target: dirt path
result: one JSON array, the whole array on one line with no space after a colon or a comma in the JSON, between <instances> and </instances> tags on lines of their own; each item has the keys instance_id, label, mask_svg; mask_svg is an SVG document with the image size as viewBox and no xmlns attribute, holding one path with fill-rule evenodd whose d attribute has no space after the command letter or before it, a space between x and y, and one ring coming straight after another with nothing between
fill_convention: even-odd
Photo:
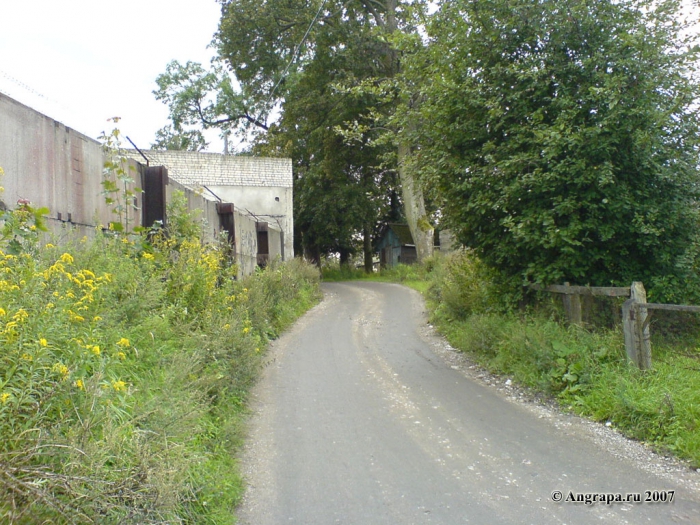
<instances>
[{"instance_id":1,"label":"dirt path","mask_svg":"<svg viewBox=\"0 0 700 525\"><path fill-rule=\"evenodd\" d=\"M426 324L420 295L399 285L362 282L324 285L325 300L274 345L263 379L255 390L250 436L242 461L250 489L239 511L240 522L250 525L298 524L302 525L519 524L660 524L683 523L700 524L700 475L620 437L612 430L525 400L517 391L486 376L434 335ZM561 491L564 500L570 495L639 493L675 490L673 503L638 503L590 504L552 501L553 491Z\"/></svg>"}]
</instances>

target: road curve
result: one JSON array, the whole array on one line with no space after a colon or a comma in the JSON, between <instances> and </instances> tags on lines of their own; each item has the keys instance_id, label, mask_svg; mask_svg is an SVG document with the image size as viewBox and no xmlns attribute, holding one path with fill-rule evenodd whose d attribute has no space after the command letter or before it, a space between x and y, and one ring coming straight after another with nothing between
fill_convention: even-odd
<instances>
[{"instance_id":1,"label":"road curve","mask_svg":"<svg viewBox=\"0 0 700 525\"><path fill-rule=\"evenodd\" d=\"M634 444L635 454L628 453L629 445L615 447L616 440L598 434L612 431L568 415L557 414L537 405L514 401L501 391L477 381L445 352L445 344L428 332L420 295L400 285L363 282L324 284L325 300L273 345L263 378L254 391L250 433L241 461L249 487L237 517L245 525L299 525L524 524L700 524L700 476L692 471L652 465L663 461ZM674 503L590 504L552 501L553 491L576 494L597 493L641 493L674 489Z\"/></svg>"}]
</instances>

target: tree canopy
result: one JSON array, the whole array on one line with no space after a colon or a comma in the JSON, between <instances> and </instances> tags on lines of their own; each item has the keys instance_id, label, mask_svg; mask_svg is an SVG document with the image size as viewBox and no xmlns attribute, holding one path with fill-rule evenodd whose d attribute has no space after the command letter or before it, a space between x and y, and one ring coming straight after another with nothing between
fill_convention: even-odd
<instances>
[{"instance_id":1,"label":"tree canopy","mask_svg":"<svg viewBox=\"0 0 700 525\"><path fill-rule=\"evenodd\" d=\"M433 78L424 90L421 162L425 176L441 199L445 218L463 243L476 249L486 263L522 283L572 282L599 286L645 280L658 293L672 293L689 274L698 228L698 84L690 75L698 51L677 38L681 28L674 2L648 2L632 0L540 0L498 0L487 2L457 0L443 3L429 29L428 59L420 61L421 75Z\"/></svg>"},{"instance_id":2,"label":"tree canopy","mask_svg":"<svg viewBox=\"0 0 700 525\"><path fill-rule=\"evenodd\" d=\"M196 64L170 64L166 72L159 76L156 96L170 106L172 127L163 131L160 143L167 147L196 144L192 136L183 136L190 126L217 127L223 130L259 131L256 152L293 155L297 185L296 198L296 223L311 226L300 231L300 236L311 251L345 251L363 236L366 266L371 268L371 246L369 239L388 203L396 203L397 155L387 155L388 142L374 143L373 116L391 111L395 105L372 93L356 93L346 89L373 78L378 84L400 71L399 55L390 38L399 30L416 31L415 18L424 2L389 0L318 0L299 2L272 0L262 3L249 0L222 1L222 17L215 41L219 51L219 60L211 72ZM422 205L422 191L418 185L411 185L411 191L403 195L406 206ZM366 124L352 142L344 141L338 130L357 123ZM311 216L323 200L336 203L337 212ZM322 223L329 220L332 228L338 235L327 235ZM415 223L425 211L406 214ZM414 236L433 239L420 229ZM345 213L338 210L363 210L359 213ZM330 194L321 195L321 186Z\"/></svg>"},{"instance_id":3,"label":"tree canopy","mask_svg":"<svg viewBox=\"0 0 700 525\"><path fill-rule=\"evenodd\" d=\"M430 255L432 230L422 193L427 188L445 226L453 229L462 243L476 250L486 264L514 283L570 282L595 285L623 284L642 279L657 297L679 295L688 279L697 279L698 183L698 47L686 35L677 0L492 0L455 0L434 3L438 10L427 16L428 2L417 0L267 0L222 0L222 18L216 38L220 60L210 72L195 64L172 64L159 79L158 97L170 106L172 126L162 141L197 148L196 136L181 136L191 124L260 132L255 151L293 157L295 165L295 213L305 247L312 253L352 252L359 237L368 238L383 216L396 213L396 194L400 191L403 209L421 256Z\"/></svg>"}]
</instances>

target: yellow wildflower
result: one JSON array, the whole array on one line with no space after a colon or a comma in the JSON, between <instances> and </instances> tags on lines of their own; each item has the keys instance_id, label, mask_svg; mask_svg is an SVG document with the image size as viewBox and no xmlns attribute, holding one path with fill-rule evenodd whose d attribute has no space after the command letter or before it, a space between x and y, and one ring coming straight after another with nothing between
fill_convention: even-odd
<instances>
[{"instance_id":1,"label":"yellow wildflower","mask_svg":"<svg viewBox=\"0 0 700 525\"><path fill-rule=\"evenodd\" d=\"M122 392L126 391L127 387L126 383L124 381L118 380L120 381L113 381L111 386L115 389L114 390L118 392Z\"/></svg>"},{"instance_id":2,"label":"yellow wildflower","mask_svg":"<svg viewBox=\"0 0 700 525\"><path fill-rule=\"evenodd\" d=\"M60 362L53 365L52 369L53 371L62 375L64 380L65 380L69 373L69 370L67 366Z\"/></svg>"},{"instance_id":3,"label":"yellow wildflower","mask_svg":"<svg viewBox=\"0 0 700 525\"><path fill-rule=\"evenodd\" d=\"M102 317L98 316L94 316L93 319L94 322L97 322L102 320Z\"/></svg>"},{"instance_id":4,"label":"yellow wildflower","mask_svg":"<svg viewBox=\"0 0 700 525\"><path fill-rule=\"evenodd\" d=\"M55 245L51 244L52 243L47 243L45 246L45 248L50 249L55 248Z\"/></svg>"},{"instance_id":5,"label":"yellow wildflower","mask_svg":"<svg viewBox=\"0 0 700 525\"><path fill-rule=\"evenodd\" d=\"M77 314L71 310L68 310L69 318L71 322L81 322L85 320L84 317L81 316Z\"/></svg>"},{"instance_id":6,"label":"yellow wildflower","mask_svg":"<svg viewBox=\"0 0 700 525\"><path fill-rule=\"evenodd\" d=\"M11 396L11 394L6 392L5 392L0 395L0 403L1 401L4 405L6 403Z\"/></svg>"},{"instance_id":7,"label":"yellow wildflower","mask_svg":"<svg viewBox=\"0 0 700 525\"><path fill-rule=\"evenodd\" d=\"M228 324L225 324L222 328L223 330L227 330L230 329L230 324L226 323Z\"/></svg>"},{"instance_id":8,"label":"yellow wildflower","mask_svg":"<svg viewBox=\"0 0 700 525\"><path fill-rule=\"evenodd\" d=\"M248 327L244 327L243 329L243 333L246 334L250 332L250 328Z\"/></svg>"},{"instance_id":9,"label":"yellow wildflower","mask_svg":"<svg viewBox=\"0 0 700 525\"><path fill-rule=\"evenodd\" d=\"M121 360L125 360L126 358L126 354L123 352L121 351L117 353L117 357Z\"/></svg>"},{"instance_id":10,"label":"yellow wildflower","mask_svg":"<svg viewBox=\"0 0 700 525\"><path fill-rule=\"evenodd\" d=\"M33 361L33 357L29 354L25 353L21 355L21 359L27 361L31 362Z\"/></svg>"},{"instance_id":11,"label":"yellow wildflower","mask_svg":"<svg viewBox=\"0 0 700 525\"><path fill-rule=\"evenodd\" d=\"M142 256L145 259L150 260L154 260L154 255L150 253L143 253Z\"/></svg>"},{"instance_id":12,"label":"yellow wildflower","mask_svg":"<svg viewBox=\"0 0 700 525\"><path fill-rule=\"evenodd\" d=\"M73 263L74 259L70 254L66 253L63 253L59 259L64 263L69 264Z\"/></svg>"},{"instance_id":13,"label":"yellow wildflower","mask_svg":"<svg viewBox=\"0 0 700 525\"><path fill-rule=\"evenodd\" d=\"M130 341L127 339L122 337L116 344L119 346L126 348L130 346Z\"/></svg>"},{"instance_id":14,"label":"yellow wildflower","mask_svg":"<svg viewBox=\"0 0 700 525\"><path fill-rule=\"evenodd\" d=\"M13 315L12 319L18 322L21 322L25 320L29 317L29 315L25 309L21 308Z\"/></svg>"},{"instance_id":15,"label":"yellow wildflower","mask_svg":"<svg viewBox=\"0 0 700 525\"><path fill-rule=\"evenodd\" d=\"M86 243L88 239L87 236L83 236L80 241L82 243Z\"/></svg>"},{"instance_id":16,"label":"yellow wildflower","mask_svg":"<svg viewBox=\"0 0 700 525\"><path fill-rule=\"evenodd\" d=\"M49 303L46 304L45 308L47 309L51 309L55 307L54 303L49 302Z\"/></svg>"},{"instance_id":17,"label":"yellow wildflower","mask_svg":"<svg viewBox=\"0 0 700 525\"><path fill-rule=\"evenodd\" d=\"M99 346L97 345L93 345L91 348L91 352L96 356L98 356L101 354L101 350Z\"/></svg>"},{"instance_id":18,"label":"yellow wildflower","mask_svg":"<svg viewBox=\"0 0 700 525\"><path fill-rule=\"evenodd\" d=\"M74 386L78 388L80 390L85 390L84 381L83 383L82 379L79 379L74 382Z\"/></svg>"},{"instance_id":19,"label":"yellow wildflower","mask_svg":"<svg viewBox=\"0 0 700 525\"><path fill-rule=\"evenodd\" d=\"M2 308L0 308L0 316L4 316L6 315L6 311Z\"/></svg>"},{"instance_id":20,"label":"yellow wildflower","mask_svg":"<svg viewBox=\"0 0 700 525\"><path fill-rule=\"evenodd\" d=\"M48 345L48 343L46 339L44 338L40 338L39 341L39 345L42 347L47 347Z\"/></svg>"}]
</instances>

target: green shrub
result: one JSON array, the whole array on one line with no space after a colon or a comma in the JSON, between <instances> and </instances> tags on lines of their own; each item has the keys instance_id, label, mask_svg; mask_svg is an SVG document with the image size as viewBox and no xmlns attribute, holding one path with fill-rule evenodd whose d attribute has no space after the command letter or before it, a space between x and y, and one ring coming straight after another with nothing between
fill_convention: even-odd
<instances>
[{"instance_id":1,"label":"green shrub","mask_svg":"<svg viewBox=\"0 0 700 525\"><path fill-rule=\"evenodd\" d=\"M493 277L489 269L470 251L461 251L446 256L431 263L432 275L429 296L435 303L442 314L455 319L462 319L471 314L492 311L497 308L497 302L494 297Z\"/></svg>"}]
</instances>

